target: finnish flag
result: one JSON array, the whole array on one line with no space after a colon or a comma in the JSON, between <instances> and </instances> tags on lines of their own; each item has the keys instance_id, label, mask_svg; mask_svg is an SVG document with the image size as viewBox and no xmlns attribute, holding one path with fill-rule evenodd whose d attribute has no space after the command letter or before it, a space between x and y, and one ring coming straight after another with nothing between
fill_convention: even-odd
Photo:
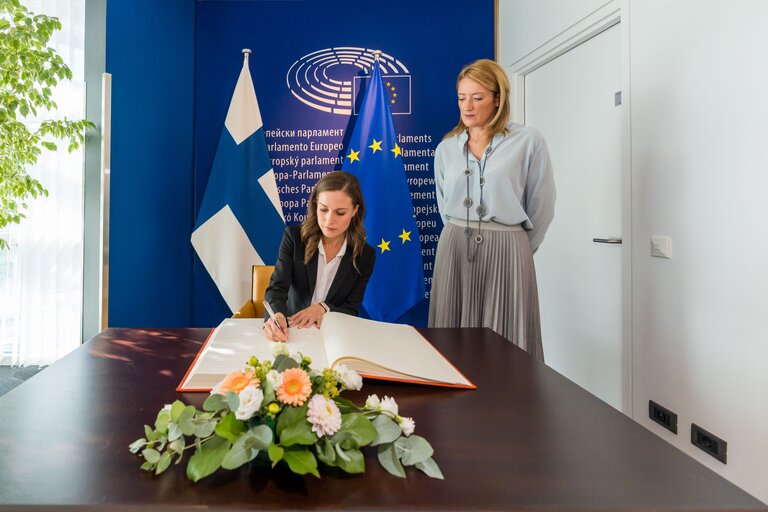
<instances>
[{"instance_id":1,"label":"finnish flag","mask_svg":"<svg viewBox=\"0 0 768 512\"><path fill-rule=\"evenodd\" d=\"M228 111L201 206L191 238L192 245L230 309L234 312L250 297L252 264L275 264L284 227L283 215L276 181L267 149L262 120L249 68L249 50L244 50L244 63Z\"/></svg>"}]
</instances>

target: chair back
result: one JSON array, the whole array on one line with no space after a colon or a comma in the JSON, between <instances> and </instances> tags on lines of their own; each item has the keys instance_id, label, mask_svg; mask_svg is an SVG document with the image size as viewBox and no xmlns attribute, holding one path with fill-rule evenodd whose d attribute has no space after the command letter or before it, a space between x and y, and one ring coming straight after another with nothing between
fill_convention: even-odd
<instances>
[{"instance_id":1,"label":"chair back","mask_svg":"<svg viewBox=\"0 0 768 512\"><path fill-rule=\"evenodd\" d=\"M262 318L265 314L265 310L263 303L265 296L266 290L269 284L271 276L275 268L273 265L252 265L252 300L256 312L257 318Z\"/></svg>"}]
</instances>

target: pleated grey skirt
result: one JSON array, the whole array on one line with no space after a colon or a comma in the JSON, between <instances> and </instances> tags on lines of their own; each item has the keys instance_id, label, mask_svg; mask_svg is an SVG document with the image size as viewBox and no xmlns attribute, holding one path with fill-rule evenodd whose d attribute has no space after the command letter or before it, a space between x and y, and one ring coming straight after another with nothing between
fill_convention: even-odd
<instances>
[{"instance_id":1,"label":"pleated grey skirt","mask_svg":"<svg viewBox=\"0 0 768 512\"><path fill-rule=\"evenodd\" d=\"M462 227L448 222L441 233L438 244L432 284L428 327L488 327L526 351L540 361L544 360L541 335L539 304L534 264L527 233L522 230L482 230L483 242L478 245L472 263L467 260L467 241ZM470 239L469 250L471 255L474 250L475 241ZM475 224L473 234L477 232Z\"/></svg>"}]
</instances>

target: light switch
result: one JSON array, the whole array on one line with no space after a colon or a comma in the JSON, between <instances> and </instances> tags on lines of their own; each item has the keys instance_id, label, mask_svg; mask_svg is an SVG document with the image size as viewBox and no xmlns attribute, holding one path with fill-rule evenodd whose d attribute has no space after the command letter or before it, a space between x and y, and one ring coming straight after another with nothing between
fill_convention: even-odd
<instances>
[{"instance_id":1,"label":"light switch","mask_svg":"<svg viewBox=\"0 0 768 512\"><path fill-rule=\"evenodd\" d=\"M651 236L651 256L670 259L672 255L672 242L669 237L655 236Z\"/></svg>"}]
</instances>

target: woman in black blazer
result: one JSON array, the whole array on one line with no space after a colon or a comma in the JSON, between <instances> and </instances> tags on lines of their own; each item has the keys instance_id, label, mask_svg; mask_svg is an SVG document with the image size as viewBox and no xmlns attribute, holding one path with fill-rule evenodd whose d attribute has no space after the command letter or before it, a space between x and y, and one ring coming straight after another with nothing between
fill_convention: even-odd
<instances>
[{"instance_id":1,"label":"woman in black blazer","mask_svg":"<svg viewBox=\"0 0 768 512\"><path fill-rule=\"evenodd\" d=\"M375 261L375 250L367 244L363 223L365 208L359 182L354 175L339 170L325 175L316 185L310 196L306 218L300 226L286 227L281 244L277 263L265 295L281 326L275 325L274 321L265 316L265 335L274 341L287 341L288 326L301 328L321 325L323 315L330 310L357 316Z\"/></svg>"}]
</instances>

